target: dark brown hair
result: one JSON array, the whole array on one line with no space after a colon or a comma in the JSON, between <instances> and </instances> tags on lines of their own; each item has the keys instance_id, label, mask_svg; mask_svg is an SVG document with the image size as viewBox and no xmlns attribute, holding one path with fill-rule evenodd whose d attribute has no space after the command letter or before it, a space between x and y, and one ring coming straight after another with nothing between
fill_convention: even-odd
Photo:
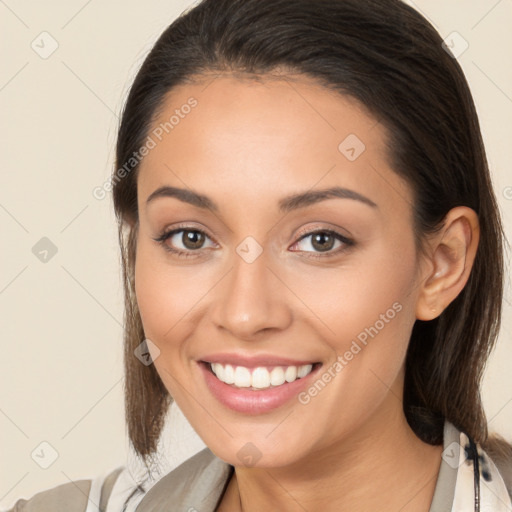
<instances>
[{"instance_id":1,"label":"dark brown hair","mask_svg":"<svg viewBox=\"0 0 512 512\"><path fill-rule=\"evenodd\" d=\"M414 217L418 248L425 236L439 228L448 210L460 205L470 207L478 214L481 230L479 247L469 281L457 298L435 320L415 322L407 354L403 408L408 421L418 437L431 444L442 444L445 418L491 451L500 443L489 439L479 389L484 367L499 333L503 287L503 234L475 108L468 84L457 60L443 47L441 37L424 17L400 0L205 0L184 13L163 32L140 68L127 98L118 133L116 170L124 166L125 176L114 175L113 199L118 220L125 290L125 405L129 438L136 452L147 461L155 450L167 410L172 400L153 365L145 366L134 356L134 350L145 338L134 290L134 264L138 223L137 200L138 162L131 157L143 144L167 93L178 84L191 83L203 73L233 73L264 75L279 69L315 80L324 87L359 100L386 129L391 167L408 182L414 193Z\"/></svg>"}]
</instances>

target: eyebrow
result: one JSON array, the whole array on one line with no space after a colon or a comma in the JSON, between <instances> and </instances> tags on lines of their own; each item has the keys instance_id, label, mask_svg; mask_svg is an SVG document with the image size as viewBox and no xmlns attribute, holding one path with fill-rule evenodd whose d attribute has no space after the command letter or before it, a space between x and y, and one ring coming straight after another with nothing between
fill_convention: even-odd
<instances>
[{"instance_id":1,"label":"eyebrow","mask_svg":"<svg viewBox=\"0 0 512 512\"><path fill-rule=\"evenodd\" d=\"M365 196L355 191L340 187L329 188L311 191L290 195L279 200L278 204L280 212L285 213L317 203L328 199L337 198L356 200L373 208L378 208L377 204ZM203 209L209 209L215 212L219 212L219 208L217 204L207 196L188 189L184 189L170 186L162 186L150 194L146 201L146 206L155 199L165 197L172 197L184 202Z\"/></svg>"}]
</instances>

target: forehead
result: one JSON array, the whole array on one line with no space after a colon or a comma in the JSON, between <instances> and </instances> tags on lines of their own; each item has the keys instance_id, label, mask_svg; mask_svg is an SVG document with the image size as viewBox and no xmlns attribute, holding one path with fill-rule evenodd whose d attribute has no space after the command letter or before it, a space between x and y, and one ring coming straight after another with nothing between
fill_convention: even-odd
<instances>
[{"instance_id":1,"label":"forehead","mask_svg":"<svg viewBox=\"0 0 512 512\"><path fill-rule=\"evenodd\" d=\"M169 92L148 133L155 145L142 161L138 181L140 195L146 197L158 186L169 185L212 191L213 195L232 191L239 200L267 197L285 191L292 192L320 186L346 186L368 195L397 194L408 195L407 185L389 168L385 129L354 99L326 88L308 78L279 79L275 78L254 80L227 75L201 77L201 81L179 85ZM382 190L386 182L388 190Z\"/></svg>"}]
</instances>

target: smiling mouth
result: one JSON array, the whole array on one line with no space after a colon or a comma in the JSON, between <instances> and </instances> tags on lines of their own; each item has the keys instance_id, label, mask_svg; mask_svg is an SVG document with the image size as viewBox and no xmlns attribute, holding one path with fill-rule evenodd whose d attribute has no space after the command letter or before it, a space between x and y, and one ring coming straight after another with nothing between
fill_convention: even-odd
<instances>
[{"instance_id":1,"label":"smiling mouth","mask_svg":"<svg viewBox=\"0 0 512 512\"><path fill-rule=\"evenodd\" d=\"M245 389L257 391L276 388L305 377L322 364L320 363L313 363L296 366L292 365L280 366L275 365L271 367L262 366L251 368L239 365L223 364L217 362L213 363L202 361L206 368L222 382L238 389Z\"/></svg>"}]
</instances>

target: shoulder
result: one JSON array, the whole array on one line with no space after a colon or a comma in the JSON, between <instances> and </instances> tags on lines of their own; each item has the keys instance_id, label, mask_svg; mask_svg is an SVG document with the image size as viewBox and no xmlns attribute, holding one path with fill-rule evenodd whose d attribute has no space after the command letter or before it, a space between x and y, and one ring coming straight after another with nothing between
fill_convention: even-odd
<instances>
[{"instance_id":1,"label":"shoulder","mask_svg":"<svg viewBox=\"0 0 512 512\"><path fill-rule=\"evenodd\" d=\"M80 480L59 485L53 488L42 491L27 499L20 499L15 503L14 507L6 512L40 512L48 510L58 511L81 512L85 512L89 495L91 490L92 480Z\"/></svg>"},{"instance_id":2,"label":"shoulder","mask_svg":"<svg viewBox=\"0 0 512 512\"><path fill-rule=\"evenodd\" d=\"M233 471L233 466L219 458L207 447L183 462L154 483L141 498L136 510L168 510L165 505L171 503L175 506L172 510L191 510L214 511L228 483Z\"/></svg>"},{"instance_id":3,"label":"shoulder","mask_svg":"<svg viewBox=\"0 0 512 512\"><path fill-rule=\"evenodd\" d=\"M65 483L52 488L44 490L34 495L28 499L20 499L15 503L13 507L5 512L45 512L49 511L56 512L102 512L104 511L113 486L123 467L119 467L106 475L91 479L85 479Z\"/></svg>"}]
</instances>

